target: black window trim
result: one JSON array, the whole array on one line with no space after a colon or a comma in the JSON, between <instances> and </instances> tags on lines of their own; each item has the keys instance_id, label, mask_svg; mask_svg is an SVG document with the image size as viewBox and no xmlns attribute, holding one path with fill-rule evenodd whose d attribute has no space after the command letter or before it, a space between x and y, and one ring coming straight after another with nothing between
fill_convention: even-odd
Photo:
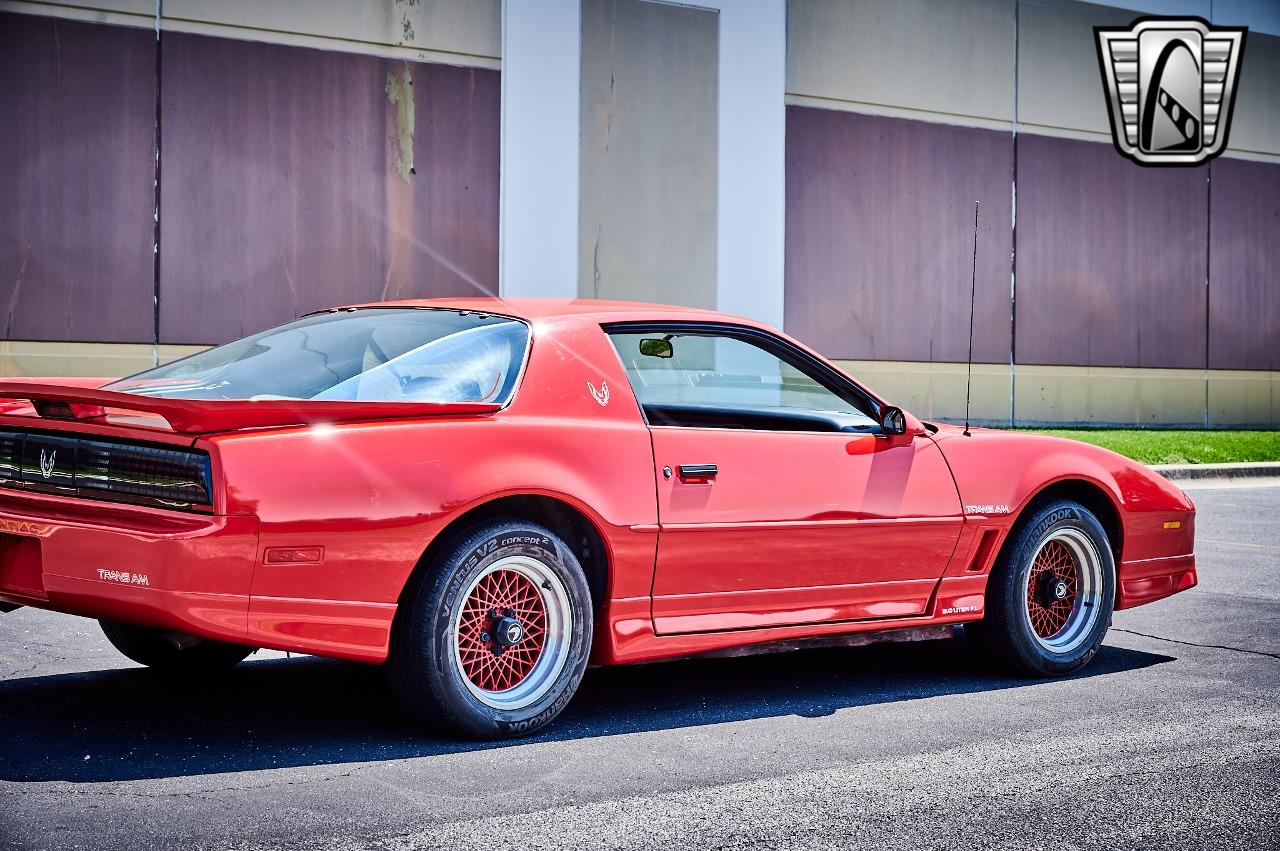
<instances>
[{"instance_id":1,"label":"black window trim","mask_svg":"<svg viewBox=\"0 0 1280 851\"><path fill-rule=\"evenodd\" d=\"M753 327L725 322L699 321L657 321L641 320L602 323L601 327L607 336L616 333L641 333L705 335L730 337L757 346L797 369L829 391L853 405L876 423L869 433L879 434L882 430L879 425L881 406L877 399L845 374L776 333ZM647 426L654 427L644 409L637 398L638 407ZM627 368L611 339L611 345L625 373Z\"/></svg>"}]
</instances>

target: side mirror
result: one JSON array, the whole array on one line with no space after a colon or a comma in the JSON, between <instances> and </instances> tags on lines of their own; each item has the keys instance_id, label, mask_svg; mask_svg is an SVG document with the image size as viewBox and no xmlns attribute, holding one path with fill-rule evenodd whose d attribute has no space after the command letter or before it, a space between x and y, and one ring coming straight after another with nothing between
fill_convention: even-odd
<instances>
[{"instance_id":1,"label":"side mirror","mask_svg":"<svg viewBox=\"0 0 1280 851\"><path fill-rule=\"evenodd\" d=\"M641 355L650 357L667 358L673 357L673 348L672 344L669 340L660 338L642 338L639 344L639 351Z\"/></svg>"},{"instance_id":2,"label":"side mirror","mask_svg":"<svg viewBox=\"0 0 1280 851\"><path fill-rule=\"evenodd\" d=\"M892 406L883 406L880 411L880 423L883 433L887 435L900 435L905 433L907 429L906 417L900 408Z\"/></svg>"}]
</instances>

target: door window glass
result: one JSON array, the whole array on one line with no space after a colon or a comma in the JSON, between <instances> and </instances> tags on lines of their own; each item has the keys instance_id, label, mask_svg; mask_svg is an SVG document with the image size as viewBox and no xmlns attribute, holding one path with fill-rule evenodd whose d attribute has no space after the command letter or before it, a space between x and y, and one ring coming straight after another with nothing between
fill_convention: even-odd
<instances>
[{"instance_id":1,"label":"door window glass","mask_svg":"<svg viewBox=\"0 0 1280 851\"><path fill-rule=\"evenodd\" d=\"M637 397L651 424L711 427L823 431L872 430L876 422L855 403L832 390L798 365L771 351L739 337L699 333L610 332L610 337L618 352Z\"/></svg>"}]
</instances>

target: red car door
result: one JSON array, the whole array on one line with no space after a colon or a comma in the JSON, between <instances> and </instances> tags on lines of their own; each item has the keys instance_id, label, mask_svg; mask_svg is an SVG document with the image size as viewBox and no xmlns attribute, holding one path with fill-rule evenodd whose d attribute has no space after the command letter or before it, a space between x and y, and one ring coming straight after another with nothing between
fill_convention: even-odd
<instances>
[{"instance_id":1,"label":"red car door","mask_svg":"<svg viewBox=\"0 0 1280 851\"><path fill-rule=\"evenodd\" d=\"M955 546L962 522L961 505L950 471L933 441L924 435L882 436L851 382L846 387L822 365L780 339L741 329L721 332L665 326L651 330L609 329L650 424L656 469L660 531L653 595L655 629L663 634L922 615Z\"/></svg>"}]
</instances>

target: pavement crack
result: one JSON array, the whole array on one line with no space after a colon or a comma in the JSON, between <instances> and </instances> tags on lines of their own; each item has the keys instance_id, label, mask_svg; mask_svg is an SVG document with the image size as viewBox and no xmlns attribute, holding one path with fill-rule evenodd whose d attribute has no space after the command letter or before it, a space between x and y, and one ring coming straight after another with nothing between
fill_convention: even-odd
<instances>
[{"instance_id":1,"label":"pavement crack","mask_svg":"<svg viewBox=\"0 0 1280 851\"><path fill-rule=\"evenodd\" d=\"M1244 654L1263 656L1269 658L1280 660L1280 654L1224 645L1209 644L1193 642L1144 633L1133 630L1112 627L1112 632L1119 632L1151 639L1208 649L1217 649L1231 651Z\"/></svg>"}]
</instances>

